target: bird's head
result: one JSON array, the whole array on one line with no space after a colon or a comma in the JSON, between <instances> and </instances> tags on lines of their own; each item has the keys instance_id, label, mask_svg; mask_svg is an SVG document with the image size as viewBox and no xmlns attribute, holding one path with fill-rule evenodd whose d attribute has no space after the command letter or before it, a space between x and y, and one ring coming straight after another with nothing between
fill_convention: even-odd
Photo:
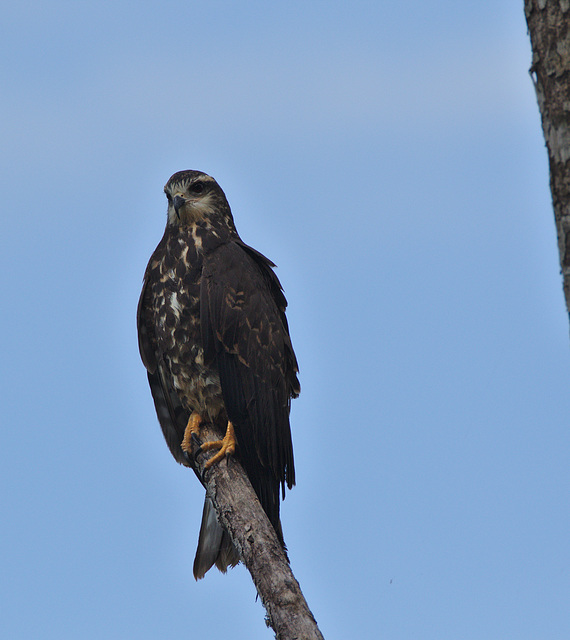
<instances>
[{"instance_id":1,"label":"bird's head","mask_svg":"<svg viewBox=\"0 0 570 640\"><path fill-rule=\"evenodd\" d=\"M233 218L225 194L214 178L200 171L188 170L175 173L168 181L164 188L168 203L168 224L178 226L190 225L200 222L209 223L213 226L227 226L234 230Z\"/></svg>"}]
</instances>

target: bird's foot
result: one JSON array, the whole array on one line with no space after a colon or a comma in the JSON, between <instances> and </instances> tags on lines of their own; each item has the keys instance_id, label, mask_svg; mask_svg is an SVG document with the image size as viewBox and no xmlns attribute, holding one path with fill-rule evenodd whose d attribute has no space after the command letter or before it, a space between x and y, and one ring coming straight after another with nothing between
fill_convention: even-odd
<instances>
[{"instance_id":1,"label":"bird's foot","mask_svg":"<svg viewBox=\"0 0 570 640\"><path fill-rule=\"evenodd\" d=\"M181 446L183 452L188 455L193 451L193 444L199 445L199 441L198 437L200 432L200 426L203 421L202 417L197 412L192 412L188 420Z\"/></svg>"},{"instance_id":2,"label":"bird's foot","mask_svg":"<svg viewBox=\"0 0 570 640\"><path fill-rule=\"evenodd\" d=\"M224 457L235 453L236 445L237 444L233 425L229 420L225 436L222 440L206 442L200 446L199 451L209 451L215 449L219 449L219 451L210 459L204 464L204 470L209 469L214 464L220 461Z\"/></svg>"}]
</instances>

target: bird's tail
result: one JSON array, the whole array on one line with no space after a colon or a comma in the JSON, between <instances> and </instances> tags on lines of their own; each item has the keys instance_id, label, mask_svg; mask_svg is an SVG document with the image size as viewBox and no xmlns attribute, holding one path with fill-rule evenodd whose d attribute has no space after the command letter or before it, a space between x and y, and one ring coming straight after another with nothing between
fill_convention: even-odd
<instances>
[{"instance_id":1,"label":"bird's tail","mask_svg":"<svg viewBox=\"0 0 570 640\"><path fill-rule=\"evenodd\" d=\"M207 571L215 564L219 570L225 573L228 567L237 565L239 561L239 555L228 534L219 523L211 500L206 495L205 499L197 549L193 567L193 573L196 580L203 578Z\"/></svg>"}]
</instances>

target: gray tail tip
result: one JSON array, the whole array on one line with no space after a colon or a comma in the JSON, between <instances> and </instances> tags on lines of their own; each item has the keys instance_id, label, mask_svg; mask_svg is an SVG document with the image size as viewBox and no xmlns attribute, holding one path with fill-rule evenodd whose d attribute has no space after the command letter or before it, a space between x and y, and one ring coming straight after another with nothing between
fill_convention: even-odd
<instances>
[{"instance_id":1,"label":"gray tail tip","mask_svg":"<svg viewBox=\"0 0 570 640\"><path fill-rule=\"evenodd\" d=\"M206 495L204 505L197 550L193 566L193 574L196 581L201 580L214 564L222 573L226 573L228 568L236 566L239 562L239 555L229 536L219 523L211 500Z\"/></svg>"}]
</instances>

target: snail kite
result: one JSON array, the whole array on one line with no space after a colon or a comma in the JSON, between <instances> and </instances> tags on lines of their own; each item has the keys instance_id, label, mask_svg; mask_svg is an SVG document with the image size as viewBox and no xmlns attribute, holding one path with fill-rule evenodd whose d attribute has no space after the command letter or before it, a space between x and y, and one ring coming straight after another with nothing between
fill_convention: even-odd
<instances>
[{"instance_id":1,"label":"snail kite","mask_svg":"<svg viewBox=\"0 0 570 640\"><path fill-rule=\"evenodd\" d=\"M233 452L238 456L267 515L282 543L283 538L279 517L279 494L295 484L295 475L289 419L290 401L299 394L298 369L285 315L286 301L272 262L242 241L237 232L225 194L213 178L199 171L181 171L171 176L164 189L168 202L168 216L165 232L147 266L137 316L140 353L145 366L159 422L170 452L179 463L192 467L190 458L196 451L201 422L213 423L225 435L221 441L202 443L198 450L219 450L205 465L210 466ZM193 574L200 579L214 564L224 572L240 560L227 534L218 523L211 501L206 497Z\"/></svg>"}]
</instances>

